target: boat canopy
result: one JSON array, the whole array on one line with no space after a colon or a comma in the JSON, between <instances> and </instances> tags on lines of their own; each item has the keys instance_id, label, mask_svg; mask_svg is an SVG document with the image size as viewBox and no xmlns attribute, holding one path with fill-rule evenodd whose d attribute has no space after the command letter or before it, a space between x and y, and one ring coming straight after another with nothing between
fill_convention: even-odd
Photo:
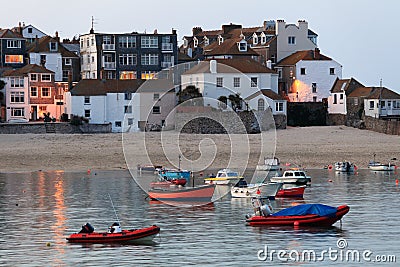
<instances>
[{"instance_id":1,"label":"boat canopy","mask_svg":"<svg viewBox=\"0 0 400 267\"><path fill-rule=\"evenodd\" d=\"M332 217L336 215L337 209L336 207L329 206L321 204L303 204L301 205L300 205L284 209L271 215L272 216L300 216L314 214L312 215L327 216Z\"/></svg>"}]
</instances>

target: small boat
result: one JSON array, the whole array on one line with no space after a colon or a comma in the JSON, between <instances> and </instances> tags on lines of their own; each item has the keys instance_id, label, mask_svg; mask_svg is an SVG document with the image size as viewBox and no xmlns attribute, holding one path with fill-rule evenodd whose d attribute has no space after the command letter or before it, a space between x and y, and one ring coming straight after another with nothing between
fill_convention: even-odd
<instances>
[{"instance_id":1,"label":"small boat","mask_svg":"<svg viewBox=\"0 0 400 267\"><path fill-rule=\"evenodd\" d=\"M280 162L278 158L276 157L272 158L264 158L264 164L260 164L256 166L256 170L259 171L278 171L280 168Z\"/></svg>"},{"instance_id":2,"label":"small boat","mask_svg":"<svg viewBox=\"0 0 400 267\"><path fill-rule=\"evenodd\" d=\"M306 175L305 171L301 170L298 168L291 168L291 169L284 171L283 175L281 176L277 176L269 178L271 182L280 182L286 184L306 184L311 182L311 177Z\"/></svg>"},{"instance_id":3,"label":"small boat","mask_svg":"<svg viewBox=\"0 0 400 267\"><path fill-rule=\"evenodd\" d=\"M150 183L150 187L153 188L163 187L180 186L185 186L185 185L187 182L188 181L184 178L180 178L176 179L166 180L162 178L161 177L158 181L152 182Z\"/></svg>"},{"instance_id":4,"label":"small boat","mask_svg":"<svg viewBox=\"0 0 400 267\"><path fill-rule=\"evenodd\" d=\"M274 199L279 189L282 187L283 183L276 183L272 182L268 183L248 184L247 183L244 178L241 178L231 189L231 196L234 198L250 198L258 196L259 197L263 198Z\"/></svg>"},{"instance_id":5,"label":"small boat","mask_svg":"<svg viewBox=\"0 0 400 267\"><path fill-rule=\"evenodd\" d=\"M95 232L93 227L88 223L82 226L82 230L78 233L71 234L70 236L66 238L68 242L73 243L119 243L123 244L130 243L137 243L141 242L152 241L155 236L160 232L160 228L155 225L149 227L138 229L122 230L119 223L115 223L110 227L108 232Z\"/></svg>"},{"instance_id":6,"label":"small boat","mask_svg":"<svg viewBox=\"0 0 400 267\"><path fill-rule=\"evenodd\" d=\"M390 162L386 164L375 161L376 154L374 152L374 159L369 162L368 168L374 171L393 171L398 167L394 164L393 164ZM391 159L394 160L396 160L396 158Z\"/></svg>"},{"instance_id":7,"label":"small boat","mask_svg":"<svg viewBox=\"0 0 400 267\"><path fill-rule=\"evenodd\" d=\"M230 170L231 169L222 169L221 171L220 169L215 177L210 177L204 178L204 182L207 184L215 184L224 185L233 184L233 185L237 183L239 179L243 178L244 177L240 176L238 172Z\"/></svg>"},{"instance_id":8,"label":"small boat","mask_svg":"<svg viewBox=\"0 0 400 267\"><path fill-rule=\"evenodd\" d=\"M190 178L191 172L187 170L175 169L170 169L164 168L158 170L160 176L166 180L171 180L182 179L182 178L186 180L186 182L189 182Z\"/></svg>"},{"instance_id":9,"label":"small boat","mask_svg":"<svg viewBox=\"0 0 400 267\"><path fill-rule=\"evenodd\" d=\"M269 215L261 215L261 209L260 212L251 216L248 215L246 221L248 225L253 226L269 225L282 226L306 226L327 227L331 226L349 212L350 206L344 205L338 207L334 207L321 204L304 204L288 208Z\"/></svg>"},{"instance_id":10,"label":"small boat","mask_svg":"<svg viewBox=\"0 0 400 267\"><path fill-rule=\"evenodd\" d=\"M286 184L277 192L276 197L279 198L303 198L304 193L306 186L306 185L290 187L286 187L285 189Z\"/></svg>"},{"instance_id":11,"label":"small boat","mask_svg":"<svg viewBox=\"0 0 400 267\"><path fill-rule=\"evenodd\" d=\"M137 170L140 172L151 172L155 173L156 172L160 169L162 169L162 166L158 165L140 165L140 163L137 167Z\"/></svg>"},{"instance_id":12,"label":"small boat","mask_svg":"<svg viewBox=\"0 0 400 267\"><path fill-rule=\"evenodd\" d=\"M195 202L199 202L210 203L214 193L216 185L212 184L210 185L206 185L195 187L173 188L166 189L162 188L153 188L148 191L148 196L149 194L150 199L155 200L164 201Z\"/></svg>"},{"instance_id":13,"label":"small boat","mask_svg":"<svg viewBox=\"0 0 400 267\"><path fill-rule=\"evenodd\" d=\"M353 163L346 161L342 161L344 162L337 162L334 164L335 170L335 171L340 172L353 172L358 169L357 168Z\"/></svg>"}]
</instances>

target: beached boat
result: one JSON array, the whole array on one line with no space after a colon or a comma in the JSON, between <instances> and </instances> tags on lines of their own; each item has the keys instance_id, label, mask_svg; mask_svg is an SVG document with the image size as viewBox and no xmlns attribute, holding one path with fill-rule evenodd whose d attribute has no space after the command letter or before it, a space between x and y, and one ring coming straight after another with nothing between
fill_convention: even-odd
<instances>
[{"instance_id":1,"label":"beached boat","mask_svg":"<svg viewBox=\"0 0 400 267\"><path fill-rule=\"evenodd\" d=\"M148 194L151 200L182 202L199 202L210 203L214 193L216 185L212 184L210 185L206 185L195 187L171 188L168 189L164 188L153 188L148 191Z\"/></svg>"},{"instance_id":2,"label":"beached boat","mask_svg":"<svg viewBox=\"0 0 400 267\"><path fill-rule=\"evenodd\" d=\"M253 226L271 225L280 226L306 226L327 227L331 226L349 212L350 208L346 205L335 207L319 204L301 204L303 205L294 206L266 216L262 215L261 210L259 214L251 216L245 216L247 217L246 221L248 225Z\"/></svg>"},{"instance_id":3,"label":"beached boat","mask_svg":"<svg viewBox=\"0 0 400 267\"><path fill-rule=\"evenodd\" d=\"M240 179L244 177L240 176L238 172L228 169L222 169L221 171L220 169L215 177L210 177L204 178L204 182L207 184L214 184L225 185L232 184L232 185L236 184L239 180Z\"/></svg>"},{"instance_id":4,"label":"beached boat","mask_svg":"<svg viewBox=\"0 0 400 267\"><path fill-rule=\"evenodd\" d=\"M271 182L280 182L286 184L306 184L311 182L311 177L306 175L305 171L302 170L297 168L293 168L285 171L284 172L282 176L277 176L269 178Z\"/></svg>"},{"instance_id":5,"label":"beached boat","mask_svg":"<svg viewBox=\"0 0 400 267\"><path fill-rule=\"evenodd\" d=\"M279 198L303 198L304 193L306 186L307 185L286 187L288 185L286 184L277 192L276 197Z\"/></svg>"},{"instance_id":6,"label":"beached boat","mask_svg":"<svg viewBox=\"0 0 400 267\"><path fill-rule=\"evenodd\" d=\"M234 198L249 198L258 196L262 198L265 198L274 199L279 189L282 187L283 183L275 183L273 182L269 183L247 184L247 183L244 178L241 178L231 189L231 196Z\"/></svg>"},{"instance_id":7,"label":"beached boat","mask_svg":"<svg viewBox=\"0 0 400 267\"><path fill-rule=\"evenodd\" d=\"M260 164L256 166L256 170L259 171L278 171L280 168L280 162L278 158L274 157L275 158L264 158L264 164Z\"/></svg>"},{"instance_id":8,"label":"beached boat","mask_svg":"<svg viewBox=\"0 0 400 267\"><path fill-rule=\"evenodd\" d=\"M357 168L353 163L346 161L342 161L344 162L337 162L334 164L335 170L335 171L340 172L353 172L358 169Z\"/></svg>"},{"instance_id":9,"label":"beached boat","mask_svg":"<svg viewBox=\"0 0 400 267\"><path fill-rule=\"evenodd\" d=\"M75 233L66 238L68 242L73 243L119 243L123 244L130 243L136 243L141 242L152 241L155 236L160 232L160 228L155 225L146 228L126 230L122 230L119 223L114 223L110 228L108 232L95 232L93 227L88 223L84 225L83 224L82 229L79 233Z\"/></svg>"}]
</instances>

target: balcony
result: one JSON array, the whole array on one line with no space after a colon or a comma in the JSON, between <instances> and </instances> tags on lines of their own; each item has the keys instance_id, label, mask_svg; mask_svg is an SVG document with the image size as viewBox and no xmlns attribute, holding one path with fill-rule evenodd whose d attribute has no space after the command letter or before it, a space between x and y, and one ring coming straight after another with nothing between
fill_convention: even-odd
<instances>
[{"instance_id":1,"label":"balcony","mask_svg":"<svg viewBox=\"0 0 400 267\"><path fill-rule=\"evenodd\" d=\"M106 70L115 70L116 68L116 62L103 62L103 66L102 67Z\"/></svg>"},{"instance_id":2,"label":"balcony","mask_svg":"<svg viewBox=\"0 0 400 267\"><path fill-rule=\"evenodd\" d=\"M164 68L168 68L172 66L174 64L171 62L161 62L161 67Z\"/></svg>"},{"instance_id":3,"label":"balcony","mask_svg":"<svg viewBox=\"0 0 400 267\"><path fill-rule=\"evenodd\" d=\"M165 52L172 52L173 50L173 44L171 43L162 43L161 48L162 51Z\"/></svg>"},{"instance_id":4,"label":"balcony","mask_svg":"<svg viewBox=\"0 0 400 267\"><path fill-rule=\"evenodd\" d=\"M103 51L104 50L115 50L115 44L102 44Z\"/></svg>"}]
</instances>

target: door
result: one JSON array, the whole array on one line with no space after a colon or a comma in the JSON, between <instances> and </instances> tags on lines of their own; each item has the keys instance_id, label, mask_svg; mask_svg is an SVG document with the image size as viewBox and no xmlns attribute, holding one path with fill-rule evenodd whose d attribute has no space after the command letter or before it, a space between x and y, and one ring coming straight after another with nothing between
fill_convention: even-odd
<instances>
[{"instance_id":1,"label":"door","mask_svg":"<svg viewBox=\"0 0 400 267\"><path fill-rule=\"evenodd\" d=\"M36 121L37 119L37 106L31 106L31 119L32 121Z\"/></svg>"}]
</instances>

